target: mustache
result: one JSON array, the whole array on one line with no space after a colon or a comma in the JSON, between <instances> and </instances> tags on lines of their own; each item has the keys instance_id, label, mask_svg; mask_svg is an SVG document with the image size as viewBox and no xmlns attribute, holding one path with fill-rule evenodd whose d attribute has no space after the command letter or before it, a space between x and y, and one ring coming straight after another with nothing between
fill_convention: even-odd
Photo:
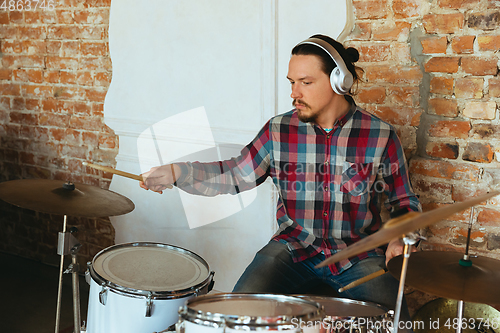
<instances>
[{"instance_id":1,"label":"mustache","mask_svg":"<svg viewBox=\"0 0 500 333\"><path fill-rule=\"evenodd\" d=\"M292 103L292 104L295 108L296 104L300 104L305 106L306 107L311 107L308 104L303 101L299 99L297 100L298 99L294 99Z\"/></svg>"}]
</instances>

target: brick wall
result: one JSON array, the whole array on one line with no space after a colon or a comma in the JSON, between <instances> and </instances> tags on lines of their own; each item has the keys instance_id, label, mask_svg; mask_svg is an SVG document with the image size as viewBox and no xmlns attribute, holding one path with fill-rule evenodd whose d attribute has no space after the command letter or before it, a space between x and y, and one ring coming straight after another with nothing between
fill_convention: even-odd
<instances>
[{"instance_id":1,"label":"brick wall","mask_svg":"<svg viewBox=\"0 0 500 333\"><path fill-rule=\"evenodd\" d=\"M118 137L103 122L103 110L104 98L111 79L111 62L108 49L108 28L110 0L60 0L51 2L54 7L48 8L48 0L45 9L30 10L24 9L20 11L0 9L0 49L1 53L0 82L0 181L27 178L44 178L81 183L108 188L112 176L82 166L83 160L92 160L104 165L114 166L117 153ZM17 208L0 202L0 250L52 263L56 260L57 234L62 228L62 217L39 213ZM77 227L80 231L77 237L84 245L80 251L82 263L88 260L101 249L114 243L114 231L108 219L89 219L68 217L68 225Z\"/></svg>"},{"instance_id":2,"label":"brick wall","mask_svg":"<svg viewBox=\"0 0 500 333\"><path fill-rule=\"evenodd\" d=\"M500 182L500 129L497 109L500 101L500 79L498 75L500 40L500 1L486 0L434 0L430 1L412 0L354 0L356 23L354 32L346 43L358 48L361 54L359 65L364 69L364 81L360 86L357 102L368 110L395 126L401 138L409 161L412 183L423 204L423 210L427 211L475 196L497 187ZM500 259L500 203L498 197L474 208L471 252ZM471 212L469 208L427 228L428 242L423 244L425 249L464 251ZM433 297L419 292L413 292L408 300L413 311Z\"/></svg>"},{"instance_id":3,"label":"brick wall","mask_svg":"<svg viewBox=\"0 0 500 333\"><path fill-rule=\"evenodd\" d=\"M500 155L500 128L497 110L500 99L500 80L498 73L500 38L500 0L354 0L356 24L347 44L357 47L361 54L359 65L365 69L356 101L363 107L395 126L401 138L409 161L412 181L426 211L480 194L495 187L500 181L498 166ZM0 181L22 178L49 178L74 181L107 188L111 176L82 167L81 162L87 159L114 167L118 139L103 122L103 102L111 77L111 63L108 50L107 34L110 0L58 1L54 11L21 12L0 10L0 40L2 63L0 70ZM0 250L44 260L55 253L57 232L61 229L62 218L15 208L2 202L0 206ZM500 258L500 198L481 204L475 211L473 218L472 251L481 255ZM428 228L427 249L463 250L470 213L468 209ZM69 223L82 228L78 238L85 244L82 250L83 260L89 260L98 250L113 244L114 232L107 219L70 219ZM433 296L415 292L410 299L413 310Z\"/></svg>"}]
</instances>

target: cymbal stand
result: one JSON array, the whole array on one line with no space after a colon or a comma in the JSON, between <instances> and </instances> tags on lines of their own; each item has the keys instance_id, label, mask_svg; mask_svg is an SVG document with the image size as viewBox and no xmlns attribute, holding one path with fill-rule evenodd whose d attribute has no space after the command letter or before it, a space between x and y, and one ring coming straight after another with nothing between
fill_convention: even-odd
<instances>
[{"instance_id":1,"label":"cymbal stand","mask_svg":"<svg viewBox=\"0 0 500 333\"><path fill-rule=\"evenodd\" d=\"M62 287L63 273L72 273L73 304L74 326L74 333L80 333L80 309L79 286L79 278L78 274L79 270L79 266L77 260L77 254L81 246L76 238L71 234L77 231L76 227L70 228L70 232L67 232L67 216L64 214L63 231L58 233L58 253L61 257L60 266L58 290L56 314L56 318L55 333L59 333ZM71 254L72 262L65 271L63 268L64 264L64 256L70 254Z\"/></svg>"},{"instance_id":2,"label":"cymbal stand","mask_svg":"<svg viewBox=\"0 0 500 333\"><path fill-rule=\"evenodd\" d=\"M471 231L473 222L474 212L474 207L471 207L471 213L469 223L467 239L465 253L463 258L459 262L460 265L466 267L472 267L472 262L470 259L469 251L470 245ZM457 305L457 314L458 324L456 329L456 333L462 333L462 325L464 310L464 300L458 300Z\"/></svg>"},{"instance_id":3,"label":"cymbal stand","mask_svg":"<svg viewBox=\"0 0 500 333\"><path fill-rule=\"evenodd\" d=\"M403 256L403 261L400 280L396 305L394 316L394 328L393 332L397 333L399 328L399 322L401 311L404 294L404 288L409 259L412 247L417 241L417 236L412 233L408 235L403 235L404 249Z\"/></svg>"}]
</instances>

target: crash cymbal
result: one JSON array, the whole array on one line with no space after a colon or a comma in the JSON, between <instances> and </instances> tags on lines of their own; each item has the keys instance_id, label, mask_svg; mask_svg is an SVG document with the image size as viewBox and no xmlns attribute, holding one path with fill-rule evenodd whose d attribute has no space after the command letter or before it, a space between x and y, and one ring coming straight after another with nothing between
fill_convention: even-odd
<instances>
[{"instance_id":1,"label":"crash cymbal","mask_svg":"<svg viewBox=\"0 0 500 333\"><path fill-rule=\"evenodd\" d=\"M446 298L468 302L491 304L495 304L499 302L500 298L500 261L486 257L481 257L469 258L472 264L470 267L459 260L464 258L463 253L455 252L424 251L412 253L409 258L405 284L430 294ZM393 276L399 279L404 255L400 255L391 259L388 264L388 269Z\"/></svg>"},{"instance_id":2,"label":"crash cymbal","mask_svg":"<svg viewBox=\"0 0 500 333\"><path fill-rule=\"evenodd\" d=\"M114 216L124 214L132 211L135 207L132 201L125 197L117 193L97 187L83 184L74 184L74 189L68 188L64 181L43 179L23 179L0 183L0 199L19 207L50 214L84 217L95 217Z\"/></svg>"},{"instance_id":3,"label":"crash cymbal","mask_svg":"<svg viewBox=\"0 0 500 333\"><path fill-rule=\"evenodd\" d=\"M415 314L412 318L414 325L413 331L416 333L455 333L457 320L457 300L438 298L423 305ZM489 305L474 303L464 303L463 322L467 323L466 328L462 328L462 333L477 333L481 332L488 333L492 333L499 332L500 316L500 312Z\"/></svg>"},{"instance_id":4,"label":"crash cymbal","mask_svg":"<svg viewBox=\"0 0 500 333\"><path fill-rule=\"evenodd\" d=\"M333 264L349 258L361 253L374 249L387 243L396 238L438 222L451 215L483 202L492 197L500 194L500 191L494 191L487 194L480 196L461 202L446 206L423 213L410 212L396 219L389 220L384 227L375 233L359 241L336 253L316 266L318 268Z\"/></svg>"}]
</instances>

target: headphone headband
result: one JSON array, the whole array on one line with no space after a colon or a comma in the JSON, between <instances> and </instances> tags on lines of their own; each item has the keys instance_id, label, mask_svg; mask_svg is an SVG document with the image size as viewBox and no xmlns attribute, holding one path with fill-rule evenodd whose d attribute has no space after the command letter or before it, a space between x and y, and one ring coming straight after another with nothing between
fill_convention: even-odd
<instances>
[{"instance_id":1,"label":"headphone headband","mask_svg":"<svg viewBox=\"0 0 500 333\"><path fill-rule=\"evenodd\" d=\"M338 67L334 68L330 76L332 88L336 93L344 95L349 93L349 91L353 83L353 77L351 72L347 68L344 61L336 49L331 45L327 42L319 38L310 38L301 42L297 45L307 44L314 45L324 50L330 56L337 66Z\"/></svg>"}]
</instances>

